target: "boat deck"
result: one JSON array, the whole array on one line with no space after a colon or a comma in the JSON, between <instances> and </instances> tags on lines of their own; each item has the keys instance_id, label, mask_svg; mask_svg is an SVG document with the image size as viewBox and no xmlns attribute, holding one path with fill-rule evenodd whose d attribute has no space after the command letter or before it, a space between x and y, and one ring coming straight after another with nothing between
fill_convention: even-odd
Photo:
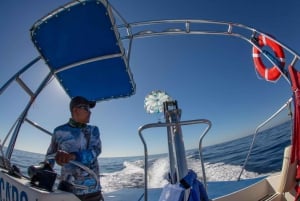
<instances>
[{"instance_id":1,"label":"boat deck","mask_svg":"<svg viewBox=\"0 0 300 201\"><path fill-rule=\"evenodd\" d=\"M258 182L264 179L266 177L259 177L257 178L249 179L237 181L228 181L208 182L207 186L208 192L208 196L210 199L214 199L234 192L240 190ZM108 201L112 201L133 200L144 200L143 193L144 193L144 189L143 188L135 189L130 189L126 188L128 189L124 189L104 194L105 200ZM148 200L150 201L155 200L155 201L159 200L160 195L163 189L159 188L152 188L148 190Z\"/></svg>"}]
</instances>

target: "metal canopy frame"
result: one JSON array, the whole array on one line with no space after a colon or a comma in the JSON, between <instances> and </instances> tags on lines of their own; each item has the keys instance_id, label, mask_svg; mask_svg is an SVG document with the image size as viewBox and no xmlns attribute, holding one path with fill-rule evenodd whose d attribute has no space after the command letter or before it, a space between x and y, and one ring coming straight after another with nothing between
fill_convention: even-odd
<instances>
[{"instance_id":1,"label":"metal canopy frame","mask_svg":"<svg viewBox=\"0 0 300 201\"><path fill-rule=\"evenodd\" d=\"M74 1L54 11L36 22L31 29L31 38L36 48L52 72L66 92L71 98L79 95L95 101L99 101L131 96L135 93L135 86L128 62L115 22L111 9L107 1Z\"/></svg>"}]
</instances>

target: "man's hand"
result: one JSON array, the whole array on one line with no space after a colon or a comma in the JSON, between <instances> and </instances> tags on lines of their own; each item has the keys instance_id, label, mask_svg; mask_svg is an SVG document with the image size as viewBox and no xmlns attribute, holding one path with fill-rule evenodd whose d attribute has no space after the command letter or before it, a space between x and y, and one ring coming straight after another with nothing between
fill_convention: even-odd
<instances>
[{"instance_id":1,"label":"man's hand","mask_svg":"<svg viewBox=\"0 0 300 201\"><path fill-rule=\"evenodd\" d=\"M76 158L77 157L73 154L71 154L67 152L60 150L58 150L56 154L55 159L57 164L62 166L72 160L75 160Z\"/></svg>"}]
</instances>

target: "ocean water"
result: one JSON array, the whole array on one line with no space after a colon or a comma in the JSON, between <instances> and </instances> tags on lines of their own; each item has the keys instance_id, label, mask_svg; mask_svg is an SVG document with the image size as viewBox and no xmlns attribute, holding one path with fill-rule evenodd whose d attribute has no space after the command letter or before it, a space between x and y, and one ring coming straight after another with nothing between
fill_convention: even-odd
<instances>
[{"instance_id":1,"label":"ocean water","mask_svg":"<svg viewBox=\"0 0 300 201\"><path fill-rule=\"evenodd\" d=\"M241 177L242 178L253 178L258 176L267 175L274 172L278 172L281 170L284 148L290 144L291 124L289 121L259 133L256 138L255 145L246 168ZM248 136L236 140L216 145L205 147L203 154L205 165L207 181L228 180L236 180L238 177L252 141L252 136ZM101 170L101 183L104 192L110 192L124 188L134 188L143 187L144 163L144 156L137 157L99 158L99 162ZM169 167L168 154L157 155L149 156L148 168L149 180L148 186L154 188L162 187L168 182L167 178ZM36 165L44 159L44 155L16 150L12 156L12 163L18 166L21 170L23 174L27 174L27 168L31 165ZM193 169L201 180L202 173L198 150L186 150L187 161L189 169ZM59 172L59 166L55 166L55 170Z\"/></svg>"}]
</instances>

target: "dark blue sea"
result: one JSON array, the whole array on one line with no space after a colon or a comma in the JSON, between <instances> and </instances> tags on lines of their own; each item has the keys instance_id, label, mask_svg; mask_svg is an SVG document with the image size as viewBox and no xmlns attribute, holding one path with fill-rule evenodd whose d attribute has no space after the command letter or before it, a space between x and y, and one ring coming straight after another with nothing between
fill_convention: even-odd
<instances>
[{"instance_id":1,"label":"dark blue sea","mask_svg":"<svg viewBox=\"0 0 300 201\"><path fill-rule=\"evenodd\" d=\"M291 122L289 121L284 123L263 131L257 135L252 153L241 178L251 178L263 175L267 175L274 172L278 172L281 170L284 148L290 144L291 128ZM207 181L226 180L236 180L247 155L253 136L248 136L236 140L216 145L205 147L203 154L205 165ZM144 161L144 156L139 157L99 158L99 162L101 169L101 182L104 192L110 192L124 188L143 187ZM149 187L155 188L164 186L167 182L167 178L169 167L167 154L149 156ZM27 170L28 166L37 164L45 159L43 155L39 154L16 150L13 154L11 163L15 164L22 170L23 174L27 174ZM198 149L186 151L188 165L189 169L193 169L197 173L198 177L202 177Z\"/></svg>"}]
</instances>

